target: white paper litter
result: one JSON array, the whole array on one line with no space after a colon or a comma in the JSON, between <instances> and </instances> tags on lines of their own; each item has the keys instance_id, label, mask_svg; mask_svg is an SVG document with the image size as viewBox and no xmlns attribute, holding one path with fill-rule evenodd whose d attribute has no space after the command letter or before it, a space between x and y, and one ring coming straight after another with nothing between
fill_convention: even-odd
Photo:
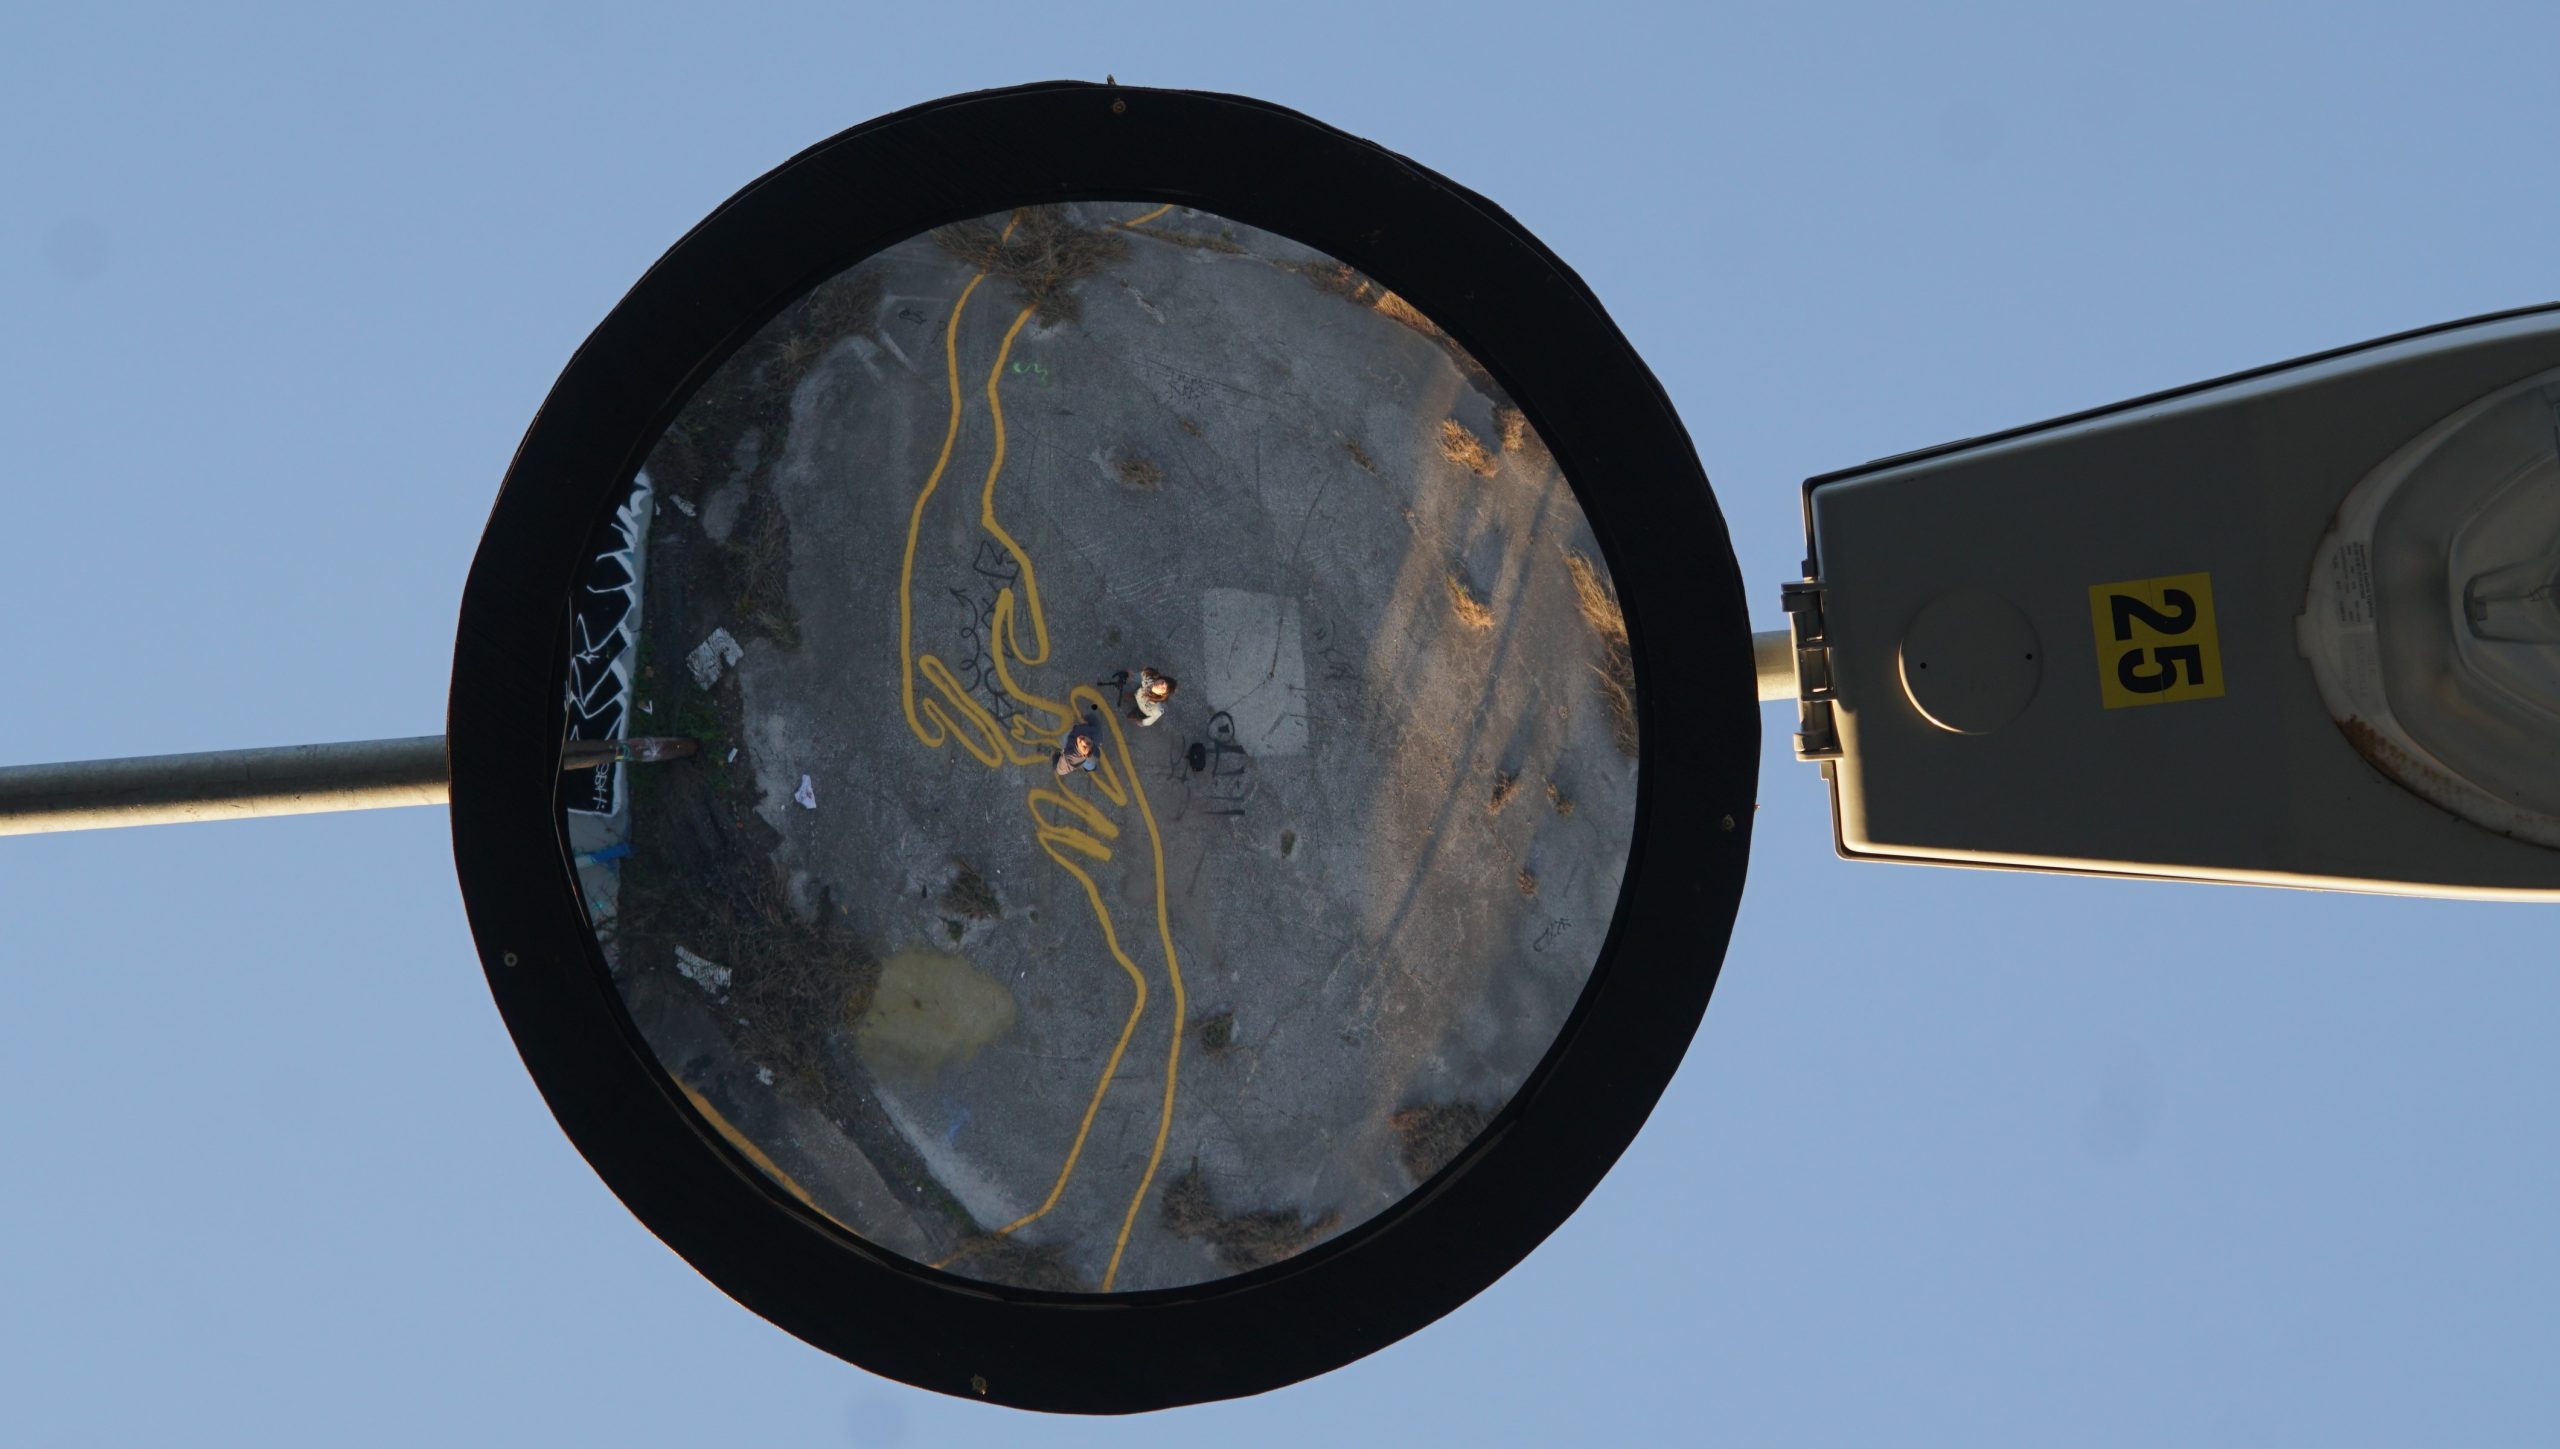
<instances>
[{"instance_id":1,"label":"white paper litter","mask_svg":"<svg viewBox=\"0 0 2560 1449\"><path fill-rule=\"evenodd\" d=\"M708 638L685 657L688 670L700 689L708 690L717 682L724 665L735 666L742 658L742 647L724 627L714 629Z\"/></svg>"},{"instance_id":2,"label":"white paper litter","mask_svg":"<svg viewBox=\"0 0 2560 1449\"><path fill-rule=\"evenodd\" d=\"M730 969L708 960L680 945L675 948L679 973L715 996L727 990L733 977Z\"/></svg>"},{"instance_id":3,"label":"white paper litter","mask_svg":"<svg viewBox=\"0 0 2560 1449\"><path fill-rule=\"evenodd\" d=\"M792 798L804 808L813 810L818 806L812 779L809 775L803 774Z\"/></svg>"},{"instance_id":4,"label":"white paper litter","mask_svg":"<svg viewBox=\"0 0 2560 1449\"><path fill-rule=\"evenodd\" d=\"M667 500L674 505L681 514L690 519L697 516L697 511L695 505L682 496L670 494Z\"/></svg>"}]
</instances>

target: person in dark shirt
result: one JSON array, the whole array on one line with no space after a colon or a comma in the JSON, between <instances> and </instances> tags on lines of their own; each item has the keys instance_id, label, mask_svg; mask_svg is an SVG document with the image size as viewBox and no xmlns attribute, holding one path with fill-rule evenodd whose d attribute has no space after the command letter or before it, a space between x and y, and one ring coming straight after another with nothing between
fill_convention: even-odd
<instances>
[{"instance_id":1,"label":"person in dark shirt","mask_svg":"<svg viewBox=\"0 0 2560 1449\"><path fill-rule=\"evenodd\" d=\"M1073 768L1091 772L1097 769L1100 757L1098 746L1098 731L1092 719L1088 717L1080 720L1068 733L1062 743L1055 767L1055 774L1063 779Z\"/></svg>"}]
</instances>

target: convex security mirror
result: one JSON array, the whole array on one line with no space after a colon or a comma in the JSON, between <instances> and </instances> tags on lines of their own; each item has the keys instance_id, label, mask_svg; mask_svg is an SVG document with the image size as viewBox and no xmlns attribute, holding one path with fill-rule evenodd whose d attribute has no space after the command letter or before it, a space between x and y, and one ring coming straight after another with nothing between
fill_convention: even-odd
<instances>
[{"instance_id":1,"label":"convex security mirror","mask_svg":"<svg viewBox=\"0 0 2560 1449\"><path fill-rule=\"evenodd\" d=\"M544 1097L585 1158L654 1232L738 1301L825 1350L921 1387L1028 1408L1110 1413L1248 1394L1347 1363L1448 1312L1530 1252L1596 1186L1673 1074L1711 990L1743 881L1760 722L1740 574L1691 447L1652 377L1576 278L1496 207L1401 158L1259 101L1063 83L943 100L836 136L750 186L674 246L570 362L509 472L466 588L449 729L457 868L493 993Z\"/></svg>"},{"instance_id":2,"label":"convex security mirror","mask_svg":"<svg viewBox=\"0 0 2560 1449\"><path fill-rule=\"evenodd\" d=\"M1800 758L1817 761L1830 784L1839 852L1854 858L2520 900L2560 900L2560 310L2548 306L2429 329L1808 481L1806 580L1788 586Z\"/></svg>"}]
</instances>

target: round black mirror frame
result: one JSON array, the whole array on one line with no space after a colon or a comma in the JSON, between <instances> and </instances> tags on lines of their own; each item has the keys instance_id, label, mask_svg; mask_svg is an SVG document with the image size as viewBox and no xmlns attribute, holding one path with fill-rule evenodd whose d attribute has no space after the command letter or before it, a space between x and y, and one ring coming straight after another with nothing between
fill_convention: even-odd
<instances>
[{"instance_id":1,"label":"round black mirror frame","mask_svg":"<svg viewBox=\"0 0 2560 1449\"><path fill-rule=\"evenodd\" d=\"M465 906L493 995L530 1072L569 1139L634 1214L707 1278L754 1311L810 1343L877 1373L945 1393L1054 1412L1126 1412L1257 1393L1338 1367L1420 1328L1496 1281L1569 1216L1632 1140L1680 1062L1715 984L1744 881L1761 738L1744 594L1727 533L1689 441L1660 387L1585 287L1533 237L1484 199L1387 151L1265 102L1213 94L1050 83L939 100L856 127L806 151L738 193L655 264L571 359L527 433L495 504L463 594L449 707L452 829ZM1186 1288L1105 1296L1047 1294L960 1279L887 1254L805 1208L729 1148L689 1107L625 1015L579 901L558 801L570 589L597 522L682 406L726 357L808 286L929 227L1039 202L1107 199L1192 206L1317 247L1393 288L1467 347L1525 412L1578 495L1620 594L1632 641L1642 747L1634 830L1616 915L1585 992L1547 1055L1484 1134L1436 1177L1370 1221L1283 1264Z\"/></svg>"}]
</instances>

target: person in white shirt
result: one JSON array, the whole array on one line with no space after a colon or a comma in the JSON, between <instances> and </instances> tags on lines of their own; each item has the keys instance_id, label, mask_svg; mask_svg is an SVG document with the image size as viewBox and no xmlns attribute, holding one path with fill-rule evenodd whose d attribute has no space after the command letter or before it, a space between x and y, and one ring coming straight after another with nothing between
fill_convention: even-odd
<instances>
[{"instance_id":1,"label":"person in white shirt","mask_svg":"<svg viewBox=\"0 0 2560 1449\"><path fill-rule=\"evenodd\" d=\"M1177 688L1177 681L1151 667L1142 667L1139 672L1126 716L1143 727L1156 723L1165 712L1165 703Z\"/></svg>"}]
</instances>

